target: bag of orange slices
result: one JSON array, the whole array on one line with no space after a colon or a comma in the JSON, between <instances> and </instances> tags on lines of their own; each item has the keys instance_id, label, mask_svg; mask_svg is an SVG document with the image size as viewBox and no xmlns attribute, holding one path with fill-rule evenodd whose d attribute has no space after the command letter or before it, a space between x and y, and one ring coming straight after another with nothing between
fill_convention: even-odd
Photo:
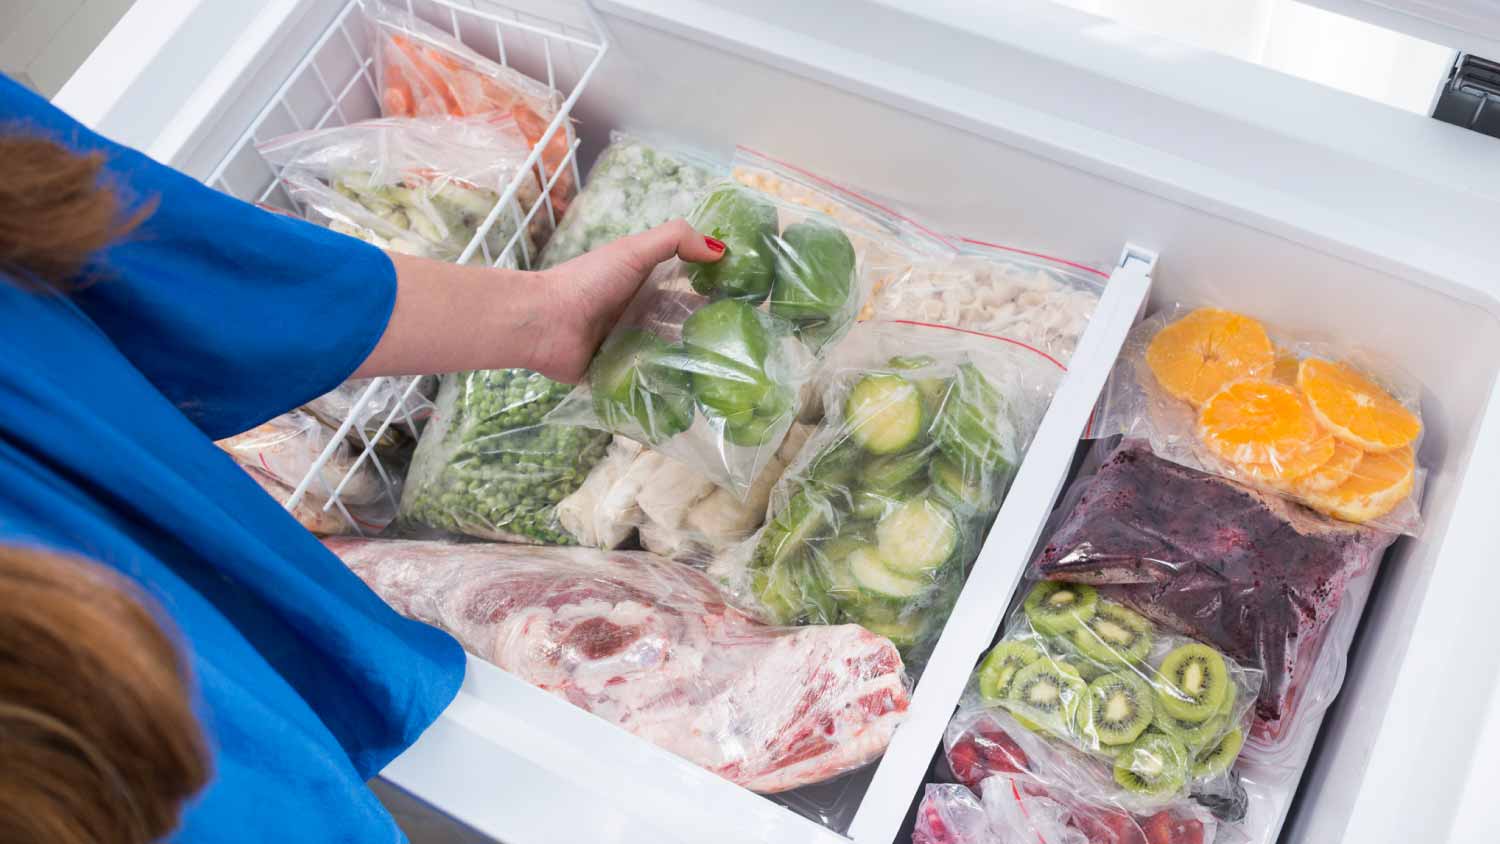
<instances>
[{"instance_id":1,"label":"bag of orange slices","mask_svg":"<svg viewBox=\"0 0 1500 844\"><path fill-rule=\"evenodd\" d=\"M375 46L375 69L382 113L384 117L439 116L471 117L500 116L512 117L531 147L536 148L558 110L558 92L539 81L484 56L407 11L375 2L365 9ZM577 190L572 169L567 164L570 143L565 127L559 127L544 146L537 175L545 186L558 173L549 193L555 217L560 219Z\"/></svg>"},{"instance_id":2,"label":"bag of orange slices","mask_svg":"<svg viewBox=\"0 0 1500 844\"><path fill-rule=\"evenodd\" d=\"M1147 439L1159 457L1284 495L1327 516L1392 532L1415 535L1420 526L1419 503L1425 473L1418 459L1424 429L1417 397L1421 387L1372 355L1283 335L1252 317L1212 307L1192 307L1176 304L1147 318L1132 331L1106 388L1092 437L1120 434Z\"/></svg>"}]
</instances>

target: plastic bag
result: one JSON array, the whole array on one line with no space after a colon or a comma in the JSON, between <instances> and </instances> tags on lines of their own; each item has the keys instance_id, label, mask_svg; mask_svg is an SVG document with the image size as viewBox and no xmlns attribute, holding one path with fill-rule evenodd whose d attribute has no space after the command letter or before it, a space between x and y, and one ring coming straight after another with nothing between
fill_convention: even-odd
<instances>
[{"instance_id":1,"label":"plastic bag","mask_svg":"<svg viewBox=\"0 0 1500 844\"><path fill-rule=\"evenodd\" d=\"M490 121L443 118L387 118L289 134L257 145L262 157L281 169L286 191L310 220L389 250L447 261L458 261L529 155L526 143L513 120ZM534 176L525 177L508 207L501 210L468 263L489 265L497 261L540 195ZM537 214L509 256L508 266L528 267L548 232L548 220Z\"/></svg>"},{"instance_id":2,"label":"plastic bag","mask_svg":"<svg viewBox=\"0 0 1500 844\"><path fill-rule=\"evenodd\" d=\"M632 136L616 132L594 163L582 192L577 196L544 249L538 266L544 270L612 241L690 214L706 189L721 175L721 168L707 160Z\"/></svg>"},{"instance_id":3,"label":"plastic bag","mask_svg":"<svg viewBox=\"0 0 1500 844\"><path fill-rule=\"evenodd\" d=\"M363 532L377 533L394 519L401 475L391 467L385 474L370 457L354 465L361 452L342 441L322 466L292 514L311 532L325 536L352 532L351 521ZM333 440L336 432L302 410L285 414L243 433L216 442L227 453L280 504L285 502L311 470L317 459ZM340 483L344 484L336 505L325 506Z\"/></svg>"},{"instance_id":4,"label":"plastic bag","mask_svg":"<svg viewBox=\"0 0 1500 844\"><path fill-rule=\"evenodd\" d=\"M1242 842L1245 837L1194 800L1182 799L1136 811L1091 791L1089 783L1076 780L1078 754L1070 748L1046 740L1027 731L1002 710L962 707L946 730L944 741L947 765L962 785L928 786L928 801L934 805L919 810L916 828L932 841L1021 842L1028 844L1076 841L1086 844L1200 844ZM957 830L982 837L938 837L942 830ZM978 822L975 806L983 807L985 823Z\"/></svg>"},{"instance_id":5,"label":"plastic bag","mask_svg":"<svg viewBox=\"0 0 1500 844\"><path fill-rule=\"evenodd\" d=\"M366 6L365 15L374 33L375 69L384 117L509 117L522 132L529 148L535 148L558 112L559 94L541 82L482 56L455 38L407 12L378 2ZM570 142L564 127L558 127L541 154L542 169L536 174L544 185L557 174L550 195L555 214L561 218L576 190L572 168L566 165Z\"/></svg>"},{"instance_id":6,"label":"plastic bag","mask_svg":"<svg viewBox=\"0 0 1500 844\"><path fill-rule=\"evenodd\" d=\"M475 544L333 540L328 546L398 612L449 631L470 652L537 686L744 787L763 793L775 793L826 780L879 758L908 708L909 697L900 659L890 642L855 626L791 629L770 628L725 605L711 582L694 568L643 553Z\"/></svg>"},{"instance_id":7,"label":"plastic bag","mask_svg":"<svg viewBox=\"0 0 1500 844\"><path fill-rule=\"evenodd\" d=\"M386 430L375 443L376 447L387 451L402 448L415 440L419 426L431 413L438 379L434 376L386 377L355 414L354 409L374 379L350 379L332 391L308 403L303 409L324 425L335 430L352 415L356 416L349 432L352 446L363 447L363 437L374 439L383 425ZM391 425L385 426L388 417Z\"/></svg>"},{"instance_id":8,"label":"plastic bag","mask_svg":"<svg viewBox=\"0 0 1500 844\"><path fill-rule=\"evenodd\" d=\"M638 529L642 548L679 561L703 564L751 534L763 523L771 489L811 434L811 425L794 424L742 501L698 471L622 437L615 438L605 459L597 465L580 488L558 505L559 522L583 545L604 548L620 547Z\"/></svg>"},{"instance_id":9,"label":"plastic bag","mask_svg":"<svg viewBox=\"0 0 1500 844\"><path fill-rule=\"evenodd\" d=\"M1043 581L1032 586L1000 642L987 654L961 706L991 707L1006 710L1022 726L1081 750L1078 765L1110 768L1114 782L1104 793L1122 806L1145 807L1208 788L1234 765L1249 729L1249 716L1262 680L1260 669L1244 668L1214 648L1163 629L1088 585Z\"/></svg>"},{"instance_id":10,"label":"plastic bag","mask_svg":"<svg viewBox=\"0 0 1500 844\"><path fill-rule=\"evenodd\" d=\"M590 471L604 455L610 436L584 428L543 424L542 419L572 388L523 369L459 372L442 377L434 411L422 434L412 461L400 507L401 524L410 530L425 527L499 541L571 545L574 540L558 522L556 505L582 484Z\"/></svg>"},{"instance_id":11,"label":"plastic bag","mask_svg":"<svg viewBox=\"0 0 1500 844\"><path fill-rule=\"evenodd\" d=\"M936 323L1010 338L1034 347L1066 364L1096 307L1108 274L1077 263L961 238L957 257L932 257L916 262L909 273L892 275L886 283L878 285L860 318L899 319Z\"/></svg>"},{"instance_id":12,"label":"plastic bag","mask_svg":"<svg viewBox=\"0 0 1500 844\"><path fill-rule=\"evenodd\" d=\"M811 373L815 354L844 334L863 296L862 275L846 233L829 219L796 207L779 206L760 194L726 183L710 190L688 218L695 227L726 242L726 253L716 263L699 264L670 260L654 272L592 361L587 379L550 418L554 422L590 425L635 439L685 464L696 467L743 499L799 413L799 392Z\"/></svg>"},{"instance_id":13,"label":"plastic bag","mask_svg":"<svg viewBox=\"0 0 1500 844\"><path fill-rule=\"evenodd\" d=\"M739 602L776 623L829 624L854 621L897 642L910 664L918 664L937 634L1059 379L1062 371L1029 349L936 326L867 323L857 326L829 361L824 420L773 492L766 526L748 541L714 561L710 571Z\"/></svg>"},{"instance_id":14,"label":"plastic bag","mask_svg":"<svg viewBox=\"0 0 1500 844\"><path fill-rule=\"evenodd\" d=\"M1351 581L1373 571L1395 535L1323 517L1288 500L1158 458L1144 440L1125 440L1102 460L1095 474L1077 480L1056 514L1058 520L1032 566L1032 576L1112 587L1103 591L1165 627L1210 644L1241 664L1262 669L1266 675L1256 702L1252 741L1270 751L1287 741L1297 720L1320 717L1321 710L1301 712L1303 698L1321 699L1326 691L1312 686L1319 654Z\"/></svg>"},{"instance_id":15,"label":"plastic bag","mask_svg":"<svg viewBox=\"0 0 1500 844\"><path fill-rule=\"evenodd\" d=\"M1159 457L1290 497L1329 516L1381 529L1415 535L1420 526L1419 503L1425 472L1417 461L1423 429L1418 401L1419 387L1389 365L1376 364L1372 357L1328 344L1307 343L1278 333L1247 316L1217 309L1174 305L1151 316L1133 329L1107 386L1095 430L1100 437L1118 434L1147 439Z\"/></svg>"}]
</instances>

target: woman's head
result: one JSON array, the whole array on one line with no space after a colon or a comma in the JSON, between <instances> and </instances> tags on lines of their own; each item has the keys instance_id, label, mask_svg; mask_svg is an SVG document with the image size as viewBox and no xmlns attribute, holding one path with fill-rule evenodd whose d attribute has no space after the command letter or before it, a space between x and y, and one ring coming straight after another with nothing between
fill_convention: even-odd
<instances>
[{"instance_id":1,"label":"woman's head","mask_svg":"<svg viewBox=\"0 0 1500 844\"><path fill-rule=\"evenodd\" d=\"M207 747L191 707L189 673L181 655L142 596L130 584L98 564L34 548L0 545L0 761L0 841L95 842L151 842L165 837L176 826L184 802L205 784L211 772Z\"/></svg>"}]
</instances>

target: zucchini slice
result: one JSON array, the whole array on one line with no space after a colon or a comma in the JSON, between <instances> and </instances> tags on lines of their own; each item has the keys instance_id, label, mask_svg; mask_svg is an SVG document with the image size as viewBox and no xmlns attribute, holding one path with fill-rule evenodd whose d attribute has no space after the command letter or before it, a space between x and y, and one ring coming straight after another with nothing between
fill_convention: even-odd
<instances>
[{"instance_id":1,"label":"zucchini slice","mask_svg":"<svg viewBox=\"0 0 1500 844\"><path fill-rule=\"evenodd\" d=\"M889 494L899 489L908 481L920 475L927 467L931 460L933 449L929 448L907 453L889 454L868 461L860 473L860 480L864 487L872 491Z\"/></svg>"},{"instance_id":2,"label":"zucchini slice","mask_svg":"<svg viewBox=\"0 0 1500 844\"><path fill-rule=\"evenodd\" d=\"M929 477L938 493L952 503L970 511L988 511L993 505L989 478L986 472L973 467L966 473L964 465L946 456L938 456L930 465Z\"/></svg>"},{"instance_id":3,"label":"zucchini slice","mask_svg":"<svg viewBox=\"0 0 1500 844\"><path fill-rule=\"evenodd\" d=\"M894 572L905 577L920 577L942 566L952 555L957 544L958 534L956 517L948 508L928 498L918 498L906 502L883 518L877 527L876 536L880 555Z\"/></svg>"},{"instance_id":4,"label":"zucchini slice","mask_svg":"<svg viewBox=\"0 0 1500 844\"><path fill-rule=\"evenodd\" d=\"M866 630L888 639L899 649L903 650L917 643L923 631L923 619L919 616L887 622L862 622L861 624Z\"/></svg>"},{"instance_id":5,"label":"zucchini slice","mask_svg":"<svg viewBox=\"0 0 1500 844\"><path fill-rule=\"evenodd\" d=\"M852 552L848 557L851 574L862 589L881 597L901 600L915 597L928 588L929 582L900 574L890 568L882 558L876 547L867 545Z\"/></svg>"},{"instance_id":6,"label":"zucchini slice","mask_svg":"<svg viewBox=\"0 0 1500 844\"><path fill-rule=\"evenodd\" d=\"M868 451L875 454L891 454L904 450L916 442L923 429L923 403L916 385L901 376L892 374L868 374L855 383L846 401L845 420L855 441Z\"/></svg>"}]
</instances>

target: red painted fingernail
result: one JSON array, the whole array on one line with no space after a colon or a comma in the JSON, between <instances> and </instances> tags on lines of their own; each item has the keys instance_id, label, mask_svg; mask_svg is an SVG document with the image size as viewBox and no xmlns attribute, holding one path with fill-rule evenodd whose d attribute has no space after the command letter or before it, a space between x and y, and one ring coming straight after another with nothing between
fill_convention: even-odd
<instances>
[{"instance_id":1,"label":"red painted fingernail","mask_svg":"<svg viewBox=\"0 0 1500 844\"><path fill-rule=\"evenodd\" d=\"M717 253L725 250L726 246L723 242L715 238L705 236L705 241L708 248Z\"/></svg>"}]
</instances>

